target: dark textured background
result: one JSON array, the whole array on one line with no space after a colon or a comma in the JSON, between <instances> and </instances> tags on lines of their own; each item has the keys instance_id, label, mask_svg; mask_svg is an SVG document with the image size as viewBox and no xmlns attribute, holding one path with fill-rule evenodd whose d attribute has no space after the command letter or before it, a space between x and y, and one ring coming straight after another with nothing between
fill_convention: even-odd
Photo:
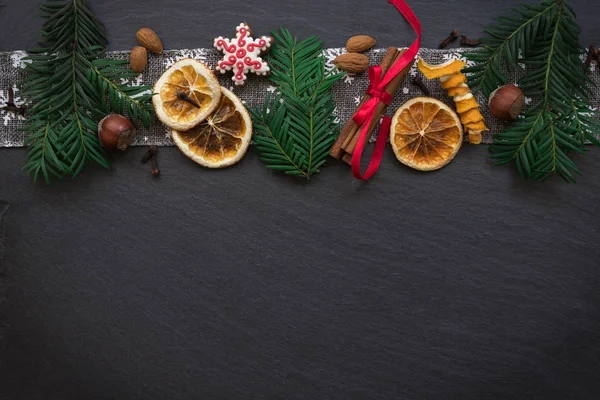
<instances>
[{"instance_id":1,"label":"dark textured background","mask_svg":"<svg viewBox=\"0 0 600 400\"><path fill-rule=\"evenodd\" d=\"M354 181L347 167L334 162L309 184L272 173L263 167L252 150L234 169L205 171L171 147L158 150L163 175L154 180L139 162L144 149L134 148L117 157L110 172L91 167L74 182L60 182L49 188L32 182L19 170L25 159L25 150L0 148L0 400L185 399L600 399L600 282L599 151L576 159L584 175L575 186L554 178L544 184L521 182L511 168L496 168L486 159L487 147L465 146L448 168L424 175L403 167L388 153L377 176L367 184ZM280 1L110 0L92 2L94 11L106 24L112 50L132 47L136 29L146 24L158 30L167 48L210 46L213 36L231 33L242 19L261 32L284 25L300 36L319 34L328 46L341 46L352 33L369 33L377 37L381 46L410 44L414 37L397 12L383 0ZM410 1L424 25L424 46L433 47L453 28L476 37L490 18L518 2L463 1ZM34 46L40 24L37 1L3 0L6 7L0 10L0 51ZM571 1L581 16L582 43L600 42L598 26L599 2Z\"/></svg>"}]
</instances>

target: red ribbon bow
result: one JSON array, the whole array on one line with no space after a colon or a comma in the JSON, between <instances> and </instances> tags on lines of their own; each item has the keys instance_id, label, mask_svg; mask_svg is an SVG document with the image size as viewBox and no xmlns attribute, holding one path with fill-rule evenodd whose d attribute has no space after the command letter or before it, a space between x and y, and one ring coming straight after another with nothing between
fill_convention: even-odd
<instances>
[{"instance_id":1,"label":"red ribbon bow","mask_svg":"<svg viewBox=\"0 0 600 400\"><path fill-rule=\"evenodd\" d=\"M376 141L374 151L366 171L363 175L360 166L362 155L365 145L367 132L375 113L376 108L379 102L389 105L393 97L385 91L385 86L410 63L414 60L420 47L421 35L421 26L419 20L404 0L389 0L409 22L417 34L417 38L395 64L391 66L383 78L381 66L374 66L369 69L369 76L370 84L366 92L372 97L359 108L352 119L359 125L364 124L352 157L352 171L355 178L362 180L367 180L376 172L381 162L390 131L391 119L387 116L383 118Z\"/></svg>"},{"instance_id":2,"label":"red ribbon bow","mask_svg":"<svg viewBox=\"0 0 600 400\"><path fill-rule=\"evenodd\" d=\"M372 97L354 114L353 120L359 125L366 121L369 117L373 115L377 106L380 101L388 105L392 101L392 96L379 87L383 77L383 72L381 66L374 66L369 68L368 75L370 81L370 85L366 91Z\"/></svg>"}]
</instances>

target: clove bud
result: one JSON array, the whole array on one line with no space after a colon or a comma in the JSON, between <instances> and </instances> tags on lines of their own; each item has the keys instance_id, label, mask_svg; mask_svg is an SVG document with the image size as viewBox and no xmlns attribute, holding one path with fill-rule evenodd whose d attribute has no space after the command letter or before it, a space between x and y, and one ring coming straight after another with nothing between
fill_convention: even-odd
<instances>
[{"instance_id":1,"label":"clove bud","mask_svg":"<svg viewBox=\"0 0 600 400\"><path fill-rule=\"evenodd\" d=\"M451 43L457 40L459 36L459 32L457 30L453 30L448 37L441 42L439 46L440 49L444 49L445 48Z\"/></svg>"},{"instance_id":2,"label":"clove bud","mask_svg":"<svg viewBox=\"0 0 600 400\"><path fill-rule=\"evenodd\" d=\"M158 176L160 172L157 165L156 156L155 156L150 159L151 167L151 174L154 176Z\"/></svg>"},{"instance_id":3,"label":"clove bud","mask_svg":"<svg viewBox=\"0 0 600 400\"><path fill-rule=\"evenodd\" d=\"M144 163L148 162L151 158L155 156L157 147L155 145L151 145L147 151L144 155L141 160L142 163Z\"/></svg>"},{"instance_id":4,"label":"clove bud","mask_svg":"<svg viewBox=\"0 0 600 400\"><path fill-rule=\"evenodd\" d=\"M193 99L184 92L182 91L177 91L176 94L178 99L184 101L185 101L197 108L200 108L200 105Z\"/></svg>"},{"instance_id":5,"label":"clove bud","mask_svg":"<svg viewBox=\"0 0 600 400\"><path fill-rule=\"evenodd\" d=\"M147 151L142 158L141 161L143 163L150 161L151 173L153 176L157 176L160 172L158 168L156 158L157 150L157 146L155 145L151 145L148 149Z\"/></svg>"},{"instance_id":6,"label":"clove bud","mask_svg":"<svg viewBox=\"0 0 600 400\"><path fill-rule=\"evenodd\" d=\"M478 39L472 39L462 34L460 44L462 46L473 46L473 47L477 46L481 44L481 40L477 38Z\"/></svg>"}]
</instances>

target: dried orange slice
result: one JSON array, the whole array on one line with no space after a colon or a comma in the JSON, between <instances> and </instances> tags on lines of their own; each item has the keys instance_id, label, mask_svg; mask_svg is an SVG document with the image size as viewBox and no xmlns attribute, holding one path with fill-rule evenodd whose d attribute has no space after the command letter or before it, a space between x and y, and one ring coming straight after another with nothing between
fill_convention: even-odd
<instances>
[{"instance_id":1,"label":"dried orange slice","mask_svg":"<svg viewBox=\"0 0 600 400\"><path fill-rule=\"evenodd\" d=\"M400 162L417 170L428 171L439 169L449 163L454 157L460 148L463 140L463 129L459 117L452 109L442 102L432 98L422 97L417 97L403 104L396 112L392 120L390 140L394 153Z\"/></svg>"},{"instance_id":2,"label":"dried orange slice","mask_svg":"<svg viewBox=\"0 0 600 400\"><path fill-rule=\"evenodd\" d=\"M249 145L252 134L252 124L250 116L239 98L226 88L221 88L222 92L221 99L216 109L206 120L190 130L184 131L172 130L172 137L175 143L183 153L198 164L211 168L220 168L229 166L239 161L244 155Z\"/></svg>"},{"instance_id":3,"label":"dried orange slice","mask_svg":"<svg viewBox=\"0 0 600 400\"><path fill-rule=\"evenodd\" d=\"M197 125L213 112L218 105L221 95L220 86L215 74L204 64L194 59L183 59L177 62L162 75L154 86L153 103L158 119L171 128L179 130L187 130Z\"/></svg>"}]
</instances>

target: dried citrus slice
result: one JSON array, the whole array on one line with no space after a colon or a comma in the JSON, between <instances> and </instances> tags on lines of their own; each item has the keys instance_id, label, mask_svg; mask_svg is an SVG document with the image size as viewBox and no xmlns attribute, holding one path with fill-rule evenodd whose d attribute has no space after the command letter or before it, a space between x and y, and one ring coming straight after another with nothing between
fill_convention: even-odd
<instances>
[{"instance_id":1,"label":"dried citrus slice","mask_svg":"<svg viewBox=\"0 0 600 400\"><path fill-rule=\"evenodd\" d=\"M221 88L222 92L221 99L216 109L206 120L190 130L184 131L172 130L172 136L175 143L183 153L198 164L211 168L220 168L229 166L239 161L244 155L249 145L252 134L252 126L251 119L246 109L238 97L225 88Z\"/></svg>"},{"instance_id":2,"label":"dried citrus slice","mask_svg":"<svg viewBox=\"0 0 600 400\"><path fill-rule=\"evenodd\" d=\"M191 59L183 59L177 62L162 75L154 86L153 102L157 117L166 125L174 129L187 130L197 125L213 112L218 105L221 95L219 82L213 73L204 63Z\"/></svg>"},{"instance_id":3,"label":"dried citrus slice","mask_svg":"<svg viewBox=\"0 0 600 400\"><path fill-rule=\"evenodd\" d=\"M394 152L399 161L406 165L421 171L429 171L438 169L444 166L452 160L461 146L463 138L463 129L458 115L447 105L433 98L418 97L408 101L397 110L392 120L390 140Z\"/></svg>"}]
</instances>

